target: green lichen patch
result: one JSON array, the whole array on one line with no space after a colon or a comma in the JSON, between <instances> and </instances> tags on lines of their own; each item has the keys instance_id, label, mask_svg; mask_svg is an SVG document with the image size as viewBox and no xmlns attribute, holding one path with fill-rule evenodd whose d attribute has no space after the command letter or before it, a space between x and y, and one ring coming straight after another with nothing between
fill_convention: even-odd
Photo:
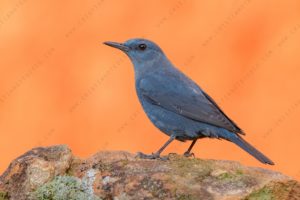
<instances>
[{"instance_id":1,"label":"green lichen patch","mask_svg":"<svg viewBox=\"0 0 300 200\"><path fill-rule=\"evenodd\" d=\"M85 184L78 178L70 176L57 176L51 181L40 187L34 192L32 193L31 198L33 200L100 200L98 197L90 193Z\"/></svg>"},{"instance_id":2,"label":"green lichen patch","mask_svg":"<svg viewBox=\"0 0 300 200\"><path fill-rule=\"evenodd\" d=\"M243 178L243 173L239 170L235 170L237 171L228 171L227 173L227 171L218 175L216 178L221 181L228 181L235 180L235 181Z\"/></svg>"},{"instance_id":3,"label":"green lichen patch","mask_svg":"<svg viewBox=\"0 0 300 200\"><path fill-rule=\"evenodd\" d=\"M9 198L8 197L8 193L6 192L0 191L0 200L8 200Z\"/></svg>"},{"instance_id":4,"label":"green lichen patch","mask_svg":"<svg viewBox=\"0 0 300 200\"><path fill-rule=\"evenodd\" d=\"M170 161L172 166L176 173L180 175L184 175L186 177L193 177L196 182L202 181L205 177L209 176L213 168L212 164L211 162L206 160L206 161L199 159L195 159L180 157L175 158L177 159L173 159Z\"/></svg>"},{"instance_id":5,"label":"green lichen patch","mask_svg":"<svg viewBox=\"0 0 300 200\"><path fill-rule=\"evenodd\" d=\"M250 194L249 196L244 199L246 200L274 200L275 197L274 197L271 189L267 187L263 187L263 188Z\"/></svg>"},{"instance_id":6,"label":"green lichen patch","mask_svg":"<svg viewBox=\"0 0 300 200\"><path fill-rule=\"evenodd\" d=\"M238 175L244 175L244 173L242 169L238 169L234 172Z\"/></svg>"},{"instance_id":7,"label":"green lichen patch","mask_svg":"<svg viewBox=\"0 0 300 200\"><path fill-rule=\"evenodd\" d=\"M216 177L212 177L208 183L210 182L211 186L216 190L214 191L222 192L220 193L227 191L235 191L236 193L240 193L247 188L256 185L257 183L256 179L252 177L247 175L241 174L235 172L229 171L230 172L223 173Z\"/></svg>"},{"instance_id":8,"label":"green lichen patch","mask_svg":"<svg viewBox=\"0 0 300 200\"><path fill-rule=\"evenodd\" d=\"M253 192L247 196L244 200L286 200L299 198L300 194L300 188L299 184L295 181L288 181L286 182L273 182L268 184L262 188Z\"/></svg>"}]
</instances>

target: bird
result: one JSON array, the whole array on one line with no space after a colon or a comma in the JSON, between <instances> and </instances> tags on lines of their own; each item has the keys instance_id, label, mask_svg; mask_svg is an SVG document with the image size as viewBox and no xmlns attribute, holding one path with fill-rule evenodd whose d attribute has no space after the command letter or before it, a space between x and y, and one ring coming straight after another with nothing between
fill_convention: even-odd
<instances>
[{"instance_id":1,"label":"bird","mask_svg":"<svg viewBox=\"0 0 300 200\"><path fill-rule=\"evenodd\" d=\"M213 138L226 140L235 144L247 152L259 161L265 164L274 165L274 162L246 141L243 137L245 133L235 122L228 117L212 98L191 79L172 64L163 51L157 44L147 39L141 38L133 38L122 43L107 41L104 44L120 50L126 54L132 62L134 69L135 87L138 98L146 114L152 123L162 132L170 137L157 152L150 154L145 154L138 151L138 157L146 159L157 159L162 158L161 154L164 150L172 141L177 140L183 142L188 141L192 141L188 149L183 155L189 157L194 155L191 151L198 139L205 138Z\"/></svg>"}]
</instances>

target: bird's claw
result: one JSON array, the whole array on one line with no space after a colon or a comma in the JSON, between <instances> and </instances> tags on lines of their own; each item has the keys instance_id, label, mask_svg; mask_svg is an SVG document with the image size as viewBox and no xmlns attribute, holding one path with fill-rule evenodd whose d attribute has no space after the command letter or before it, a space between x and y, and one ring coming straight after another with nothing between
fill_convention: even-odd
<instances>
[{"instance_id":1,"label":"bird's claw","mask_svg":"<svg viewBox=\"0 0 300 200\"><path fill-rule=\"evenodd\" d=\"M160 155L156 153L149 154L145 154L141 152L138 152L136 156L136 158L145 159L157 159L164 160L168 160L168 157L160 157Z\"/></svg>"},{"instance_id":2,"label":"bird's claw","mask_svg":"<svg viewBox=\"0 0 300 200\"><path fill-rule=\"evenodd\" d=\"M195 158L195 157L194 153L186 152L183 154L185 157L191 157Z\"/></svg>"}]
</instances>

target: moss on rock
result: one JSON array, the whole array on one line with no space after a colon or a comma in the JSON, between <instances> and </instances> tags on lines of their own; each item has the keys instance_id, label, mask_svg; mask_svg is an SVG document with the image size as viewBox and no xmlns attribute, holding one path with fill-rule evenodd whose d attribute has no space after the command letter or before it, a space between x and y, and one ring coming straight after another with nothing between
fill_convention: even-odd
<instances>
[{"instance_id":1,"label":"moss on rock","mask_svg":"<svg viewBox=\"0 0 300 200\"><path fill-rule=\"evenodd\" d=\"M8 193L6 192L0 191L0 200L8 200L9 198L8 197Z\"/></svg>"},{"instance_id":2,"label":"moss on rock","mask_svg":"<svg viewBox=\"0 0 300 200\"><path fill-rule=\"evenodd\" d=\"M211 173L212 169L212 165L209 160L205 161L204 161L200 159L193 159L182 157L183 156L173 155L175 156L171 157L171 163L176 172L177 173L181 175L192 177L194 178L194 180L198 182L201 181L207 176Z\"/></svg>"},{"instance_id":3,"label":"moss on rock","mask_svg":"<svg viewBox=\"0 0 300 200\"><path fill-rule=\"evenodd\" d=\"M268 184L262 188L253 192L247 196L244 200L274 200L291 199L295 199L295 196L293 196L294 191L292 191L296 189L299 190L299 184L295 181L289 181L280 183L276 182L272 182ZM297 199L300 198L298 195Z\"/></svg>"}]
</instances>

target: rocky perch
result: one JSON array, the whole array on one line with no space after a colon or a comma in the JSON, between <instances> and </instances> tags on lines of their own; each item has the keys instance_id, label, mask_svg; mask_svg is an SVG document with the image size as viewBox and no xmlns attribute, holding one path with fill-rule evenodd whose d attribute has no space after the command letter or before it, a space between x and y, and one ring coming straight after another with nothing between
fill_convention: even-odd
<instances>
[{"instance_id":1,"label":"rocky perch","mask_svg":"<svg viewBox=\"0 0 300 200\"><path fill-rule=\"evenodd\" d=\"M263 169L243 166L236 162L229 161L205 160L185 157L171 154L168 161L158 160L150 160L136 159L134 155L127 152L100 152L87 159L82 159L75 157L67 146L63 145L35 148L14 160L0 178L0 200L8 199L15 200L91 200L108 199L121 200L158 199L199 200L222 199L277 200L285 200L300 199L300 183L277 172Z\"/></svg>"}]
</instances>

